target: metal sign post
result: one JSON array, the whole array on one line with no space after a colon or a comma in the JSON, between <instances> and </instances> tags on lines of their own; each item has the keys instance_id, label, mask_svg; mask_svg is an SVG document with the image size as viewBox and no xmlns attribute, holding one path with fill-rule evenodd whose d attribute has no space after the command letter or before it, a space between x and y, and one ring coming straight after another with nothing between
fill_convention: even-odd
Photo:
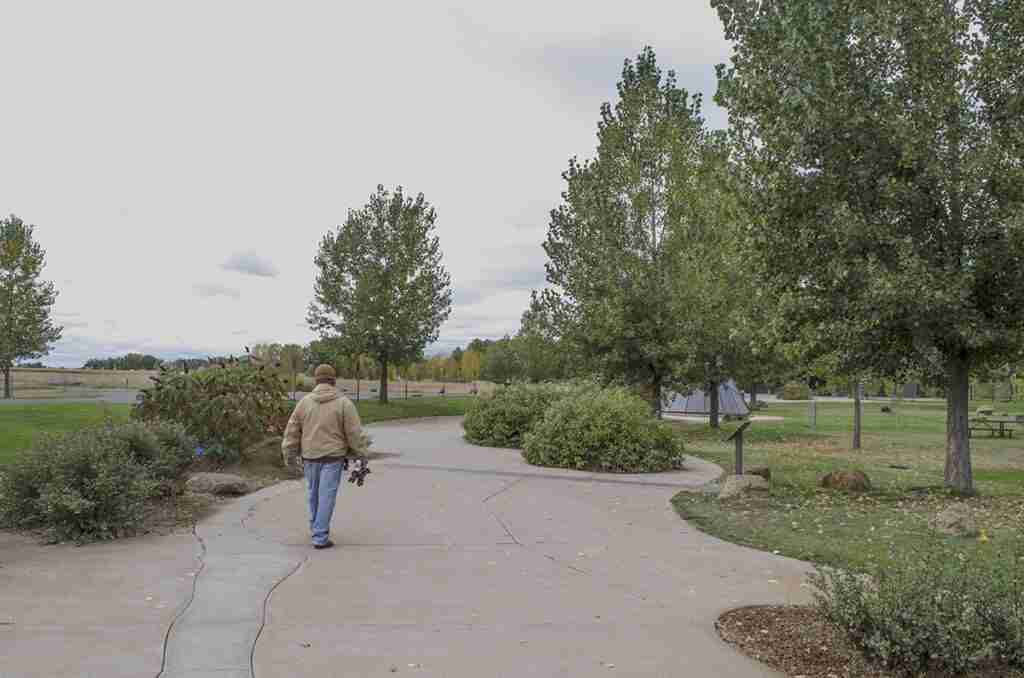
<instances>
[{"instance_id":1,"label":"metal sign post","mask_svg":"<svg viewBox=\"0 0 1024 678\"><path fill-rule=\"evenodd\" d=\"M748 421L742 424L735 432L726 439L726 441L735 440L735 475L744 475L743 450L743 436L746 429L752 424Z\"/></svg>"}]
</instances>

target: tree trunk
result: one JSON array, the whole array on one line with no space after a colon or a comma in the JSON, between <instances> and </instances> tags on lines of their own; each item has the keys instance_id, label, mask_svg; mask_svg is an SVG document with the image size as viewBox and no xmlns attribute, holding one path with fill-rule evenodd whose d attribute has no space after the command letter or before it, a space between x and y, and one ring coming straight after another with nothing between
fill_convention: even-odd
<instances>
[{"instance_id":1,"label":"tree trunk","mask_svg":"<svg viewBox=\"0 0 1024 678\"><path fill-rule=\"evenodd\" d=\"M381 361L380 389L379 402L382 404L388 404L388 362L386 358Z\"/></svg>"},{"instance_id":2,"label":"tree trunk","mask_svg":"<svg viewBox=\"0 0 1024 678\"><path fill-rule=\"evenodd\" d=\"M854 397L854 420L853 441L852 445L853 449L861 449L862 406L861 393L861 384L858 380L853 383Z\"/></svg>"},{"instance_id":3,"label":"tree trunk","mask_svg":"<svg viewBox=\"0 0 1024 678\"><path fill-rule=\"evenodd\" d=\"M661 375L656 375L652 385L652 401L653 410L657 419L663 419L662 382Z\"/></svg>"},{"instance_id":4,"label":"tree trunk","mask_svg":"<svg viewBox=\"0 0 1024 678\"><path fill-rule=\"evenodd\" d=\"M756 409L757 403L757 390L758 384L754 382L751 386L750 395L750 410Z\"/></svg>"},{"instance_id":5,"label":"tree trunk","mask_svg":"<svg viewBox=\"0 0 1024 678\"><path fill-rule=\"evenodd\" d=\"M4 382L4 399L12 399L11 378L11 369L8 365L3 368Z\"/></svg>"},{"instance_id":6,"label":"tree trunk","mask_svg":"<svg viewBox=\"0 0 1024 678\"><path fill-rule=\"evenodd\" d=\"M974 492L968 423L969 369L969 363L965 355L962 354L950 360L947 366L947 439L945 473L945 485L961 493L970 494Z\"/></svg>"},{"instance_id":7,"label":"tree trunk","mask_svg":"<svg viewBox=\"0 0 1024 678\"><path fill-rule=\"evenodd\" d=\"M715 381L711 381L708 386L709 416L711 428L716 429L720 428L719 416L720 412L719 401L719 383Z\"/></svg>"}]
</instances>

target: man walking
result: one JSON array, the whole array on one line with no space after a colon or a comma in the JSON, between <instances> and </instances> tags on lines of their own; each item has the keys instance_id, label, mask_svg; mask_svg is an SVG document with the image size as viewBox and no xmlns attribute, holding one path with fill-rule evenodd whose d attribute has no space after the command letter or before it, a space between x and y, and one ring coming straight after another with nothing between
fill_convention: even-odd
<instances>
[{"instance_id":1,"label":"man walking","mask_svg":"<svg viewBox=\"0 0 1024 678\"><path fill-rule=\"evenodd\" d=\"M332 548L333 544L329 537L330 524L343 474L345 457L364 455L369 442L362 430L359 416L354 404L336 390L336 374L333 366L322 364L314 372L316 388L298 403L288 422L282 446L282 451L286 468L291 466L297 453L301 454L309 505L311 534L314 549Z\"/></svg>"}]
</instances>

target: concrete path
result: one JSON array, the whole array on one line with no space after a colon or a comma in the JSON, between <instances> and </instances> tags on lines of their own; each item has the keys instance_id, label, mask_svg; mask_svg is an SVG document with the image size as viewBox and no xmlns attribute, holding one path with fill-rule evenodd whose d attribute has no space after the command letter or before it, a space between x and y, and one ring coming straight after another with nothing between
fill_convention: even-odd
<instances>
[{"instance_id":1,"label":"concrete path","mask_svg":"<svg viewBox=\"0 0 1024 678\"><path fill-rule=\"evenodd\" d=\"M72 545L42 545L29 537L0 532L0 678L133 678L156 675L161 666L165 632L192 593L200 554L197 542L190 532L161 537L149 537L76 547Z\"/></svg>"},{"instance_id":2,"label":"concrete path","mask_svg":"<svg viewBox=\"0 0 1024 678\"><path fill-rule=\"evenodd\" d=\"M646 476L581 474L529 467L515 451L473 447L463 442L458 418L382 424L371 427L379 457L364 488L344 484L334 521L335 550L309 549L303 489L298 481L282 483L234 502L186 535L84 547L8 546L0 540L0 676L132 676L241 678L245 676L526 676L765 676L773 674L720 642L712 626L720 611L742 604L806 601L802 563L731 545L701 534L678 518L668 502L679 489L696 487L719 475L718 467L695 460L687 471Z\"/></svg>"},{"instance_id":3,"label":"concrete path","mask_svg":"<svg viewBox=\"0 0 1024 678\"><path fill-rule=\"evenodd\" d=\"M805 564L724 543L698 532L677 517L668 501L678 489L697 486L718 475L717 467L695 462L691 471L653 476L592 476L527 467L514 451L477 448L463 442L457 420L433 420L372 427L376 449L398 455L376 461L366 487L345 486L337 508L334 537L340 547L315 553L275 589L269 601L266 622L252 659L256 676L393 675L464 677L497 676L763 676L776 675L721 643L712 625L721 611L742 604L806 601ZM247 524L265 539L298 547L307 542L300 486L259 504Z\"/></svg>"},{"instance_id":4,"label":"concrete path","mask_svg":"<svg viewBox=\"0 0 1024 678\"><path fill-rule=\"evenodd\" d=\"M36 404L94 403L99 402L114 404L135 404L140 391L135 389L97 389L83 388L64 396L45 398L18 398L16 391L14 399L8 400L0 399L0 406L7 404L15 405Z\"/></svg>"}]
</instances>

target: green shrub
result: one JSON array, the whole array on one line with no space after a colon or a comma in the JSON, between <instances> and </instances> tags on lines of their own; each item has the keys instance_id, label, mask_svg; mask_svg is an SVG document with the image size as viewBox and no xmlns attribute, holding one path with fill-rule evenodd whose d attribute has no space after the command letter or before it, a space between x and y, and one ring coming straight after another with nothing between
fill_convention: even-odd
<instances>
[{"instance_id":1,"label":"green shrub","mask_svg":"<svg viewBox=\"0 0 1024 678\"><path fill-rule=\"evenodd\" d=\"M681 441L670 428L652 417L650 404L625 388L587 389L554 402L541 420L525 437L523 455L527 462L536 465L595 471L636 473L664 471L681 467L683 446Z\"/></svg>"},{"instance_id":2,"label":"green shrub","mask_svg":"<svg viewBox=\"0 0 1024 678\"><path fill-rule=\"evenodd\" d=\"M780 396L780 400L807 400L811 397L809 385L798 382L789 382L783 386L782 392Z\"/></svg>"},{"instance_id":3,"label":"green shrub","mask_svg":"<svg viewBox=\"0 0 1024 678\"><path fill-rule=\"evenodd\" d=\"M282 434L290 412L285 385L270 369L244 364L231 365L187 373L165 371L156 379L153 387L144 390L133 412L134 419L148 422L156 420L177 422L204 447L217 447L225 449L231 457L270 434Z\"/></svg>"},{"instance_id":4,"label":"green shrub","mask_svg":"<svg viewBox=\"0 0 1024 678\"><path fill-rule=\"evenodd\" d=\"M1024 668L1024 549L1019 547L998 553L965 555L942 547L942 540L936 537L936 545L901 555L867 573L859 574L821 568L811 577L818 609L830 623L846 633L867 656L904 675L916 675L932 669L959 675L986 661L997 661Z\"/></svg>"},{"instance_id":5,"label":"green shrub","mask_svg":"<svg viewBox=\"0 0 1024 678\"><path fill-rule=\"evenodd\" d=\"M182 477L185 471L197 456L197 444L194 438L187 433L183 425L177 423L157 421L145 422L134 421L115 425L111 427L112 434L127 443L129 450L136 460L148 468L154 479L158 482L163 493L169 494L180 490Z\"/></svg>"},{"instance_id":6,"label":"green shrub","mask_svg":"<svg viewBox=\"0 0 1024 678\"><path fill-rule=\"evenodd\" d=\"M466 439L475 444L494 447L521 448L525 434L537 423L553 403L578 390L573 387L560 385L531 385L522 383L496 389L493 394L480 396L469 405L463 425Z\"/></svg>"},{"instance_id":7,"label":"green shrub","mask_svg":"<svg viewBox=\"0 0 1024 678\"><path fill-rule=\"evenodd\" d=\"M53 539L83 541L114 538L132 530L140 524L147 499L156 491L158 483L144 464L132 454L129 443L110 426L102 426L59 436L44 437L32 450L23 454L0 474L0 524L11 528L47 530Z\"/></svg>"},{"instance_id":8,"label":"green shrub","mask_svg":"<svg viewBox=\"0 0 1024 678\"><path fill-rule=\"evenodd\" d=\"M215 466L225 466L237 463L241 460L241 451L216 442L203 446L199 446L196 450L196 456Z\"/></svg>"}]
</instances>

